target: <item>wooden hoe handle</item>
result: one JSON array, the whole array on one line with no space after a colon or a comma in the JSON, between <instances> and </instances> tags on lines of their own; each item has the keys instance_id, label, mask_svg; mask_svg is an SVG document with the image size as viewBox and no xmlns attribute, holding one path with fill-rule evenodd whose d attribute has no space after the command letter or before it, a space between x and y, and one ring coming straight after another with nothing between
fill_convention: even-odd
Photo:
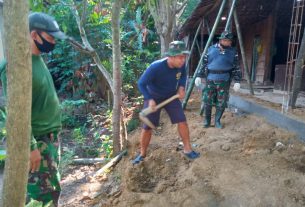
<instances>
[{"instance_id":1,"label":"wooden hoe handle","mask_svg":"<svg viewBox=\"0 0 305 207\"><path fill-rule=\"evenodd\" d=\"M160 107L161 108L175 99L179 98L179 95L177 94L173 96L168 99L165 100L156 106L155 108L157 111ZM143 109L140 114L140 116L146 116L151 113L154 112L151 107L150 107Z\"/></svg>"}]
</instances>

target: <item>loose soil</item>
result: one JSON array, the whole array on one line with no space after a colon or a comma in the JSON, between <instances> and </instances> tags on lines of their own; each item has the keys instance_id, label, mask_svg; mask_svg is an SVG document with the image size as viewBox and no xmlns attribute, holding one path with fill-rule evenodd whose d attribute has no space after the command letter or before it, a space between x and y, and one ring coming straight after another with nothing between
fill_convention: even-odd
<instances>
[{"instance_id":1,"label":"loose soil","mask_svg":"<svg viewBox=\"0 0 305 207\"><path fill-rule=\"evenodd\" d=\"M124 157L110 173L93 179L92 174L102 166L72 166L65 174L62 181L63 192L61 198L61 207L93 206L144 207L166 207L177 206L186 207L190 206L195 207L233 207L240 206L297 207L305 206L305 145L297 139L295 135L277 127L269 124L262 118L250 114L240 113L235 113L235 110L226 110L222 119L224 129L217 129L213 127L205 129L202 123L203 119L199 114L200 102L197 93L190 98L186 114L190 130L191 139L195 150L201 153L201 157L193 161L188 160L182 153L179 147L180 138L177 133L176 126L172 125L166 113L162 113L161 124L154 133L145 161L138 165L132 166L131 161L138 151L140 128L129 134L129 142L128 155Z\"/></svg>"}]
</instances>

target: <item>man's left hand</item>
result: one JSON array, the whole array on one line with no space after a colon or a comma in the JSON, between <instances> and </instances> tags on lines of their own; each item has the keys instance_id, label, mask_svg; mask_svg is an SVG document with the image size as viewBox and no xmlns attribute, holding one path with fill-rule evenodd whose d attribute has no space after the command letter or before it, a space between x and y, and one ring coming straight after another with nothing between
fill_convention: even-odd
<instances>
[{"instance_id":1,"label":"man's left hand","mask_svg":"<svg viewBox=\"0 0 305 207\"><path fill-rule=\"evenodd\" d=\"M36 150L31 151L30 156L30 169L31 173L35 173L34 172L39 170L40 166L40 162L42 158L39 150L38 149L34 149Z\"/></svg>"},{"instance_id":2,"label":"man's left hand","mask_svg":"<svg viewBox=\"0 0 305 207\"><path fill-rule=\"evenodd\" d=\"M179 87L177 95L178 94L179 95L179 99L184 99L185 95L185 92L184 87Z\"/></svg>"}]
</instances>

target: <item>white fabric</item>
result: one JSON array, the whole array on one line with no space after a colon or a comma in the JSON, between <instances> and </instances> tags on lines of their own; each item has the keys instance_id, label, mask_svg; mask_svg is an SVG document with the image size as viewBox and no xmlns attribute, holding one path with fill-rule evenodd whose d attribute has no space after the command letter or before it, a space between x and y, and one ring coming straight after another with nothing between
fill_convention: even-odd
<instances>
[{"instance_id":1,"label":"white fabric","mask_svg":"<svg viewBox=\"0 0 305 207\"><path fill-rule=\"evenodd\" d=\"M236 92L240 90L240 83L234 83L233 90Z\"/></svg>"},{"instance_id":2,"label":"white fabric","mask_svg":"<svg viewBox=\"0 0 305 207\"><path fill-rule=\"evenodd\" d=\"M200 77L196 77L195 81L195 85L198 87L200 87L202 84L201 78Z\"/></svg>"}]
</instances>

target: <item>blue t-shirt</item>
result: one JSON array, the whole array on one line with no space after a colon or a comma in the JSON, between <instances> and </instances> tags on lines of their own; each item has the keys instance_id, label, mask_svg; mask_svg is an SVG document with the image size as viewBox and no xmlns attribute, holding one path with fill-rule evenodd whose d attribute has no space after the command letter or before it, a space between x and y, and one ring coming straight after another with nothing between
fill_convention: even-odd
<instances>
[{"instance_id":1,"label":"blue t-shirt","mask_svg":"<svg viewBox=\"0 0 305 207\"><path fill-rule=\"evenodd\" d=\"M163 58L165 59L158 60L152 63L145 71L141 76L138 82L138 87L140 91L144 96L144 100L153 99L162 99L167 98L176 94L177 90L180 86L185 87L186 80L186 76L185 65L180 68L170 68L167 63L167 58Z\"/></svg>"}]
</instances>

